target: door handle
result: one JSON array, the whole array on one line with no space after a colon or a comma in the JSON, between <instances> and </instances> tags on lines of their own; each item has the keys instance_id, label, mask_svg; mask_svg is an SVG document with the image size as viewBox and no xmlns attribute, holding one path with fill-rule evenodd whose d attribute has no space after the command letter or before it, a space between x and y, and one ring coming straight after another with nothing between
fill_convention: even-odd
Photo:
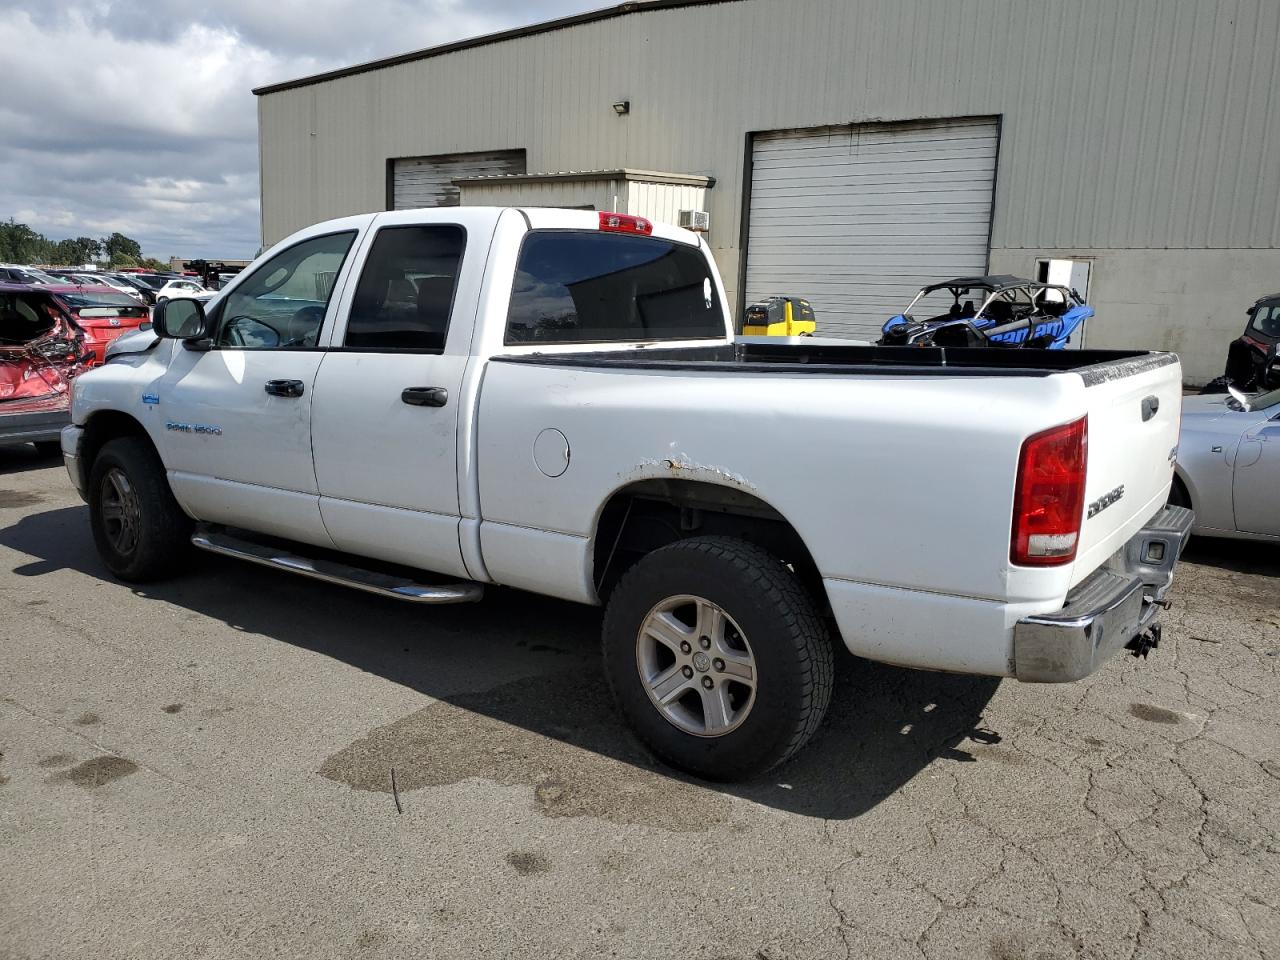
<instances>
[{"instance_id":1,"label":"door handle","mask_svg":"<svg viewBox=\"0 0 1280 960\"><path fill-rule=\"evenodd\" d=\"M442 407L447 404L448 392L446 388L440 387L409 387L402 391L401 398L404 403L417 406Z\"/></svg>"},{"instance_id":2,"label":"door handle","mask_svg":"<svg viewBox=\"0 0 1280 960\"><path fill-rule=\"evenodd\" d=\"M304 383L299 380L277 379L267 381L265 385L265 392L269 395L290 398L297 398L304 395Z\"/></svg>"}]
</instances>

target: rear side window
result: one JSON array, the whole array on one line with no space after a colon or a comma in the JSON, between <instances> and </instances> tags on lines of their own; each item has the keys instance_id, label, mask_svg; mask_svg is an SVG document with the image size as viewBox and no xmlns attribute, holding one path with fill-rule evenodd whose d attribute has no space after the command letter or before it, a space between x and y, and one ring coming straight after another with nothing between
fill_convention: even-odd
<instances>
[{"instance_id":1,"label":"rear side window","mask_svg":"<svg viewBox=\"0 0 1280 960\"><path fill-rule=\"evenodd\" d=\"M354 350L443 350L465 241L464 229L454 225L388 227L379 229L367 258L352 303L344 344Z\"/></svg>"},{"instance_id":2,"label":"rear side window","mask_svg":"<svg viewBox=\"0 0 1280 960\"><path fill-rule=\"evenodd\" d=\"M505 343L576 343L723 337L726 332L722 310L707 260L699 248L657 238L584 231L535 231L527 236L520 252L508 317Z\"/></svg>"}]
</instances>

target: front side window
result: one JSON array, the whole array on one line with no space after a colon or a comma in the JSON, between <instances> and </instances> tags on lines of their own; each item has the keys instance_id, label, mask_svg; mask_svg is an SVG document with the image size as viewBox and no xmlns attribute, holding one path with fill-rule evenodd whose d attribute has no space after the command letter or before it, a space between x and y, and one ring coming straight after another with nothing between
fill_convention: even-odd
<instances>
[{"instance_id":1,"label":"front side window","mask_svg":"<svg viewBox=\"0 0 1280 960\"><path fill-rule=\"evenodd\" d=\"M723 337L726 332L721 305L706 257L697 247L657 238L588 231L536 231L528 235L521 249L509 311L506 338L507 344L604 342Z\"/></svg>"},{"instance_id":2,"label":"front side window","mask_svg":"<svg viewBox=\"0 0 1280 960\"><path fill-rule=\"evenodd\" d=\"M367 258L352 303L344 345L355 350L443 350L465 241L463 228L452 225L388 227L379 230Z\"/></svg>"},{"instance_id":3,"label":"front side window","mask_svg":"<svg viewBox=\"0 0 1280 960\"><path fill-rule=\"evenodd\" d=\"M281 252L262 265L220 305L214 340L216 346L243 349L310 348L317 346L323 320L339 271L356 235L352 232L343 232L305 240Z\"/></svg>"}]
</instances>

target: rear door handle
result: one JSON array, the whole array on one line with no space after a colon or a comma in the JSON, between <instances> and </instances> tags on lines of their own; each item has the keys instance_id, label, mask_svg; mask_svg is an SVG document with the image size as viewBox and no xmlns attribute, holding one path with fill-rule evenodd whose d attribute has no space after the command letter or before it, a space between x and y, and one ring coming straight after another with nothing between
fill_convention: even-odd
<instances>
[{"instance_id":1,"label":"rear door handle","mask_svg":"<svg viewBox=\"0 0 1280 960\"><path fill-rule=\"evenodd\" d=\"M266 381L265 390L268 395L290 398L297 398L304 395L304 383L299 380L278 379Z\"/></svg>"},{"instance_id":2,"label":"rear door handle","mask_svg":"<svg viewBox=\"0 0 1280 960\"><path fill-rule=\"evenodd\" d=\"M401 398L404 403L417 406L442 407L447 404L448 392L446 388L440 387L409 387L402 391Z\"/></svg>"}]
</instances>

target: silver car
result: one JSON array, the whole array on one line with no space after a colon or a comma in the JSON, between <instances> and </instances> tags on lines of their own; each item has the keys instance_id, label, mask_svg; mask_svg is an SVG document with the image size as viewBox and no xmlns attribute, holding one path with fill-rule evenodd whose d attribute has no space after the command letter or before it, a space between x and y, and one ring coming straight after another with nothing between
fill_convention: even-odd
<instances>
[{"instance_id":1,"label":"silver car","mask_svg":"<svg viewBox=\"0 0 1280 960\"><path fill-rule=\"evenodd\" d=\"M1222 394L1184 397L1178 458L1170 502L1194 508L1195 514L1194 533L1202 535L1280 541L1280 389L1252 396Z\"/></svg>"}]
</instances>

